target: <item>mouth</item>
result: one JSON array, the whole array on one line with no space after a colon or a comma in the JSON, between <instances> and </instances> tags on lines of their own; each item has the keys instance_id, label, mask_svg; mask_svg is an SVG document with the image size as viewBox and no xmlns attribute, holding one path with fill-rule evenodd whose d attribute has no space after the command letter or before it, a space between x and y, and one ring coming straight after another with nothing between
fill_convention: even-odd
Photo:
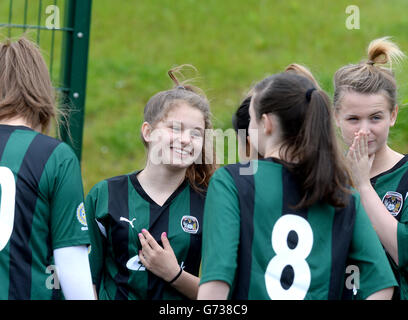
<instances>
[{"instance_id":1,"label":"mouth","mask_svg":"<svg viewBox=\"0 0 408 320\"><path fill-rule=\"evenodd\" d=\"M177 148L175 147L171 147L172 150L176 153L182 156L187 156L192 155L192 150L188 149Z\"/></svg>"}]
</instances>

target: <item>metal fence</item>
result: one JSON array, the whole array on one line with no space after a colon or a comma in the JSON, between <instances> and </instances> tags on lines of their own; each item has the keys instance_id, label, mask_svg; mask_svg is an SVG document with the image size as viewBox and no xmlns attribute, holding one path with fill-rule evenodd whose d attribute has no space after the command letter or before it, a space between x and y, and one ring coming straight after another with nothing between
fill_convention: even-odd
<instances>
[{"instance_id":1,"label":"metal fence","mask_svg":"<svg viewBox=\"0 0 408 320\"><path fill-rule=\"evenodd\" d=\"M59 107L69 116L61 119L60 133L62 140L68 143L73 148L79 159L81 159L82 141L84 116L88 57L92 0L1 0L0 5L0 33L4 36L13 38L25 34L39 45L48 64L51 80L58 93Z\"/></svg>"}]
</instances>

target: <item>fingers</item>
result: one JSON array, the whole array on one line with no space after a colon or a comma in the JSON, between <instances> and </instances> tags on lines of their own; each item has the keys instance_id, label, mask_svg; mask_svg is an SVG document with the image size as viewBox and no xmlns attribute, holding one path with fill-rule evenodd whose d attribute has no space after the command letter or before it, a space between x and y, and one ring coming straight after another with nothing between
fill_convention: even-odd
<instances>
[{"instance_id":1,"label":"fingers","mask_svg":"<svg viewBox=\"0 0 408 320\"><path fill-rule=\"evenodd\" d=\"M167 236L166 232L163 232L161 236L161 238L164 250L169 250L173 251L169 241L167 237Z\"/></svg>"},{"instance_id":2,"label":"fingers","mask_svg":"<svg viewBox=\"0 0 408 320\"><path fill-rule=\"evenodd\" d=\"M139 238L143 247L148 246L152 249L155 250L161 248L159 244L157 242L152 236L146 229L142 229L142 233L139 233ZM141 241L144 240L143 242Z\"/></svg>"}]
</instances>

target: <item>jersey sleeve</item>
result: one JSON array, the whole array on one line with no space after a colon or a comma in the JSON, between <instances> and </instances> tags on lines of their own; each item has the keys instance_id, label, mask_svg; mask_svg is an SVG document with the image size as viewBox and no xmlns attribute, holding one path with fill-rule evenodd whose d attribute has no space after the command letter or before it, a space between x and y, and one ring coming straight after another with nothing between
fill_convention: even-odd
<instances>
[{"instance_id":1,"label":"jersey sleeve","mask_svg":"<svg viewBox=\"0 0 408 320\"><path fill-rule=\"evenodd\" d=\"M84 207L84 199L81 172L78 159L70 147L64 143L58 145L46 166L47 179L49 186L50 210L51 214L50 223L52 248L56 249L64 247L83 245L87 245L90 243Z\"/></svg>"},{"instance_id":2,"label":"jersey sleeve","mask_svg":"<svg viewBox=\"0 0 408 320\"><path fill-rule=\"evenodd\" d=\"M239 242L240 228L240 216L238 192L231 176L226 169L222 168L217 170L211 179L206 198L204 213L203 242L202 265L202 275L200 284L210 281L218 280L223 281L232 286L234 281L237 264L237 254Z\"/></svg>"},{"instance_id":3,"label":"jersey sleeve","mask_svg":"<svg viewBox=\"0 0 408 320\"><path fill-rule=\"evenodd\" d=\"M360 281L354 281L357 291L356 299L365 299L372 294L380 290L398 285L384 250L376 233L360 201L360 197L358 193L354 194L356 206L356 216L352 239L350 255L349 253L350 262L357 266L357 274L348 275Z\"/></svg>"},{"instance_id":4,"label":"jersey sleeve","mask_svg":"<svg viewBox=\"0 0 408 320\"><path fill-rule=\"evenodd\" d=\"M89 233L91 241L91 246L89 256L90 265L93 283L99 286L104 263L106 244L106 238L107 236L106 231L107 227L103 224L103 218L107 212L107 203L108 199L107 192L107 185L105 180L94 186L87 196L85 202L85 207L87 214L87 220L89 229Z\"/></svg>"},{"instance_id":5,"label":"jersey sleeve","mask_svg":"<svg viewBox=\"0 0 408 320\"><path fill-rule=\"evenodd\" d=\"M398 255L398 269L400 273L400 278L401 286L400 284L401 294L401 299L408 299L408 204L405 204L402 209L400 222L398 223L397 230Z\"/></svg>"}]
</instances>

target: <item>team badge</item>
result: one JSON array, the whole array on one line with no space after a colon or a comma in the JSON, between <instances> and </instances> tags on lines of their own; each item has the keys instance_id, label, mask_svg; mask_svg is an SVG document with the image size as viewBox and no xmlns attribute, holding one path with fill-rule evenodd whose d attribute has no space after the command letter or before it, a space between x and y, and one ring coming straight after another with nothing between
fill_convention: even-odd
<instances>
[{"instance_id":1,"label":"team badge","mask_svg":"<svg viewBox=\"0 0 408 320\"><path fill-rule=\"evenodd\" d=\"M88 229L84 204L82 201L81 203L77 208L76 213L78 221L84 226L80 229L83 230L88 230Z\"/></svg>"},{"instance_id":2,"label":"team badge","mask_svg":"<svg viewBox=\"0 0 408 320\"><path fill-rule=\"evenodd\" d=\"M184 232L195 234L198 232L199 228L199 224L197 218L193 216L183 216L181 220L181 226Z\"/></svg>"},{"instance_id":3,"label":"team badge","mask_svg":"<svg viewBox=\"0 0 408 320\"><path fill-rule=\"evenodd\" d=\"M397 216L401 210L403 203L403 197L400 193L391 191L388 191L385 195L382 201L383 203L387 209L393 216Z\"/></svg>"}]
</instances>

